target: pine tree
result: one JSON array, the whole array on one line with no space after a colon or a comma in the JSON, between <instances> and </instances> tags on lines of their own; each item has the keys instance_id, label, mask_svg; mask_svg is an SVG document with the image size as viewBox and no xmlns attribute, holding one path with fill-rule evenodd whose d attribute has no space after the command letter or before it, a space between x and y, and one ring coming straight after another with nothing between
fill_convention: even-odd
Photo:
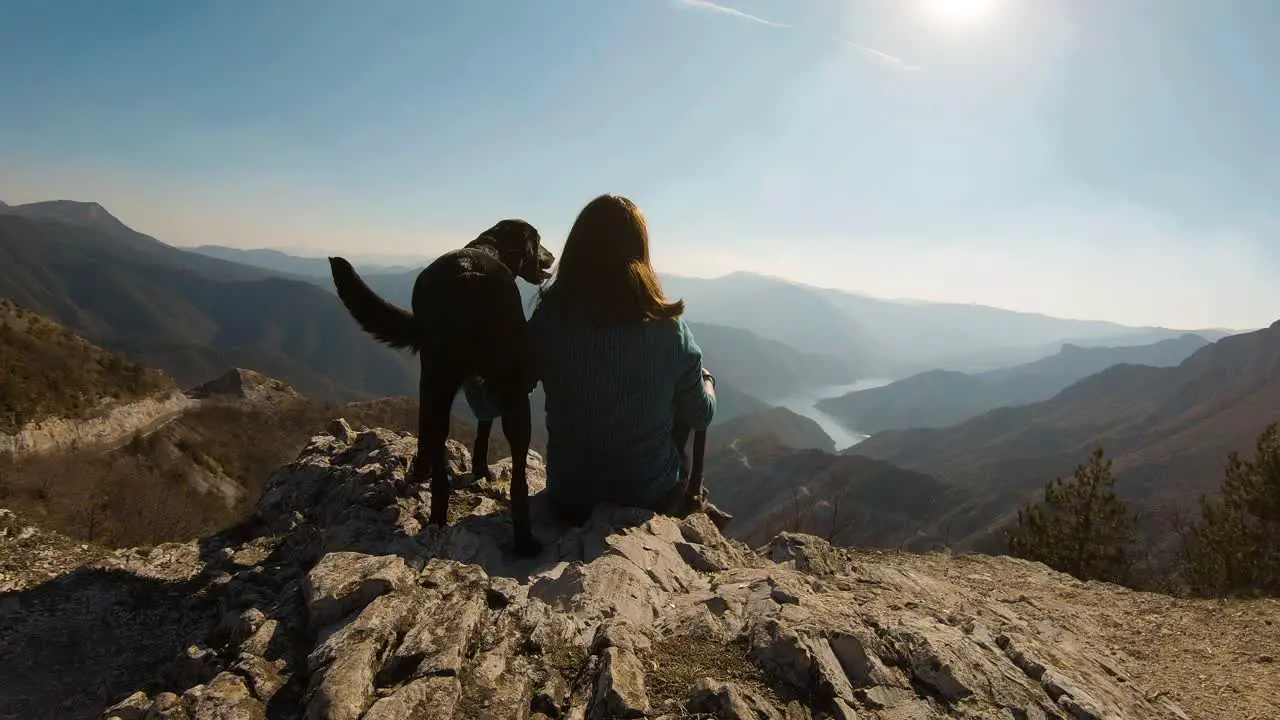
<instances>
[{"instance_id":1,"label":"pine tree","mask_svg":"<svg viewBox=\"0 0 1280 720\"><path fill-rule=\"evenodd\" d=\"M1254 461L1242 461L1234 451L1229 456L1220 499L1201 498L1201 521L1193 528L1192 540L1186 552L1186 576L1194 591L1205 593L1221 594L1254 591L1280 591L1280 424L1272 423L1258 437Z\"/></svg>"},{"instance_id":2,"label":"pine tree","mask_svg":"<svg viewBox=\"0 0 1280 720\"><path fill-rule=\"evenodd\" d=\"M1040 562L1084 580L1100 580L1121 583L1128 581L1133 564L1132 546L1137 519L1115 492L1110 459L1105 458L1100 446L1092 453L1088 463L1077 467L1070 482L1057 477L1045 487L1043 502L1019 509L1017 523L1007 537L1010 554Z\"/></svg>"}]
</instances>

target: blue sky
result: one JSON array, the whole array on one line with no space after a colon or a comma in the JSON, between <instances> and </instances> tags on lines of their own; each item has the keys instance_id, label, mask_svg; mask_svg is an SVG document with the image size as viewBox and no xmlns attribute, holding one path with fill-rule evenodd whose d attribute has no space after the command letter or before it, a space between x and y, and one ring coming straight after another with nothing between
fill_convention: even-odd
<instances>
[{"instance_id":1,"label":"blue sky","mask_svg":"<svg viewBox=\"0 0 1280 720\"><path fill-rule=\"evenodd\" d=\"M5 99L0 112L0 199L12 203L57 197L100 201L129 224L172 243L295 248L356 253L430 254L460 244L500 217L526 217L556 250L579 207L600 191L627 194L644 208L652 225L655 262L667 273L711 276L743 269L882 296L983 303L1062 315L1184 327L1265 325L1280 317L1280 101L1273 72L1280 66L1280 4L1256 0L988 0L988 11L958 20L945 11L976 0L436 0L50 1L0 2L0 58Z\"/></svg>"}]
</instances>

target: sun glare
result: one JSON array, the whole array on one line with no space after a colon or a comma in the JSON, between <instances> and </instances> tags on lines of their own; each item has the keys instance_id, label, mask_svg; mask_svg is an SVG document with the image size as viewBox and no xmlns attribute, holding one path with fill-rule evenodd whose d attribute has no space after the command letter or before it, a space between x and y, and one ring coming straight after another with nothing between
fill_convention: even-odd
<instances>
[{"instance_id":1,"label":"sun glare","mask_svg":"<svg viewBox=\"0 0 1280 720\"><path fill-rule=\"evenodd\" d=\"M991 14L995 8L998 0L925 0L928 14L938 21L950 24L963 24L979 22Z\"/></svg>"}]
</instances>

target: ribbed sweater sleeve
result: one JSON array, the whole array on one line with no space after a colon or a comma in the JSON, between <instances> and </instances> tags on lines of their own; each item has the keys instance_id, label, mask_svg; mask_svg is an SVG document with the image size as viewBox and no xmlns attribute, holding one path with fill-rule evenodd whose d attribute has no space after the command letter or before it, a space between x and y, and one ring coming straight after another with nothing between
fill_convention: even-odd
<instances>
[{"instance_id":1,"label":"ribbed sweater sleeve","mask_svg":"<svg viewBox=\"0 0 1280 720\"><path fill-rule=\"evenodd\" d=\"M674 408L676 420L694 430L705 430L713 418L715 411L715 399L707 393L703 376L702 352L695 339L691 329L683 318L678 318L679 338L675 368L677 374L675 402Z\"/></svg>"}]
</instances>

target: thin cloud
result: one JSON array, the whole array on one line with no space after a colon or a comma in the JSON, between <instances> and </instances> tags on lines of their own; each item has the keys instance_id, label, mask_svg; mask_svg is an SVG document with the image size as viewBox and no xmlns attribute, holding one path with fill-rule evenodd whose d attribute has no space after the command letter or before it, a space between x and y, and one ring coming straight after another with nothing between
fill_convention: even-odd
<instances>
[{"instance_id":1,"label":"thin cloud","mask_svg":"<svg viewBox=\"0 0 1280 720\"><path fill-rule=\"evenodd\" d=\"M909 72L918 70L919 67L911 64L900 58L868 46L863 45L849 40L843 40L844 43L860 51L874 60L883 64L895 67L901 70Z\"/></svg>"},{"instance_id":2,"label":"thin cloud","mask_svg":"<svg viewBox=\"0 0 1280 720\"><path fill-rule=\"evenodd\" d=\"M676 0L679 4L690 7L714 12L772 27L783 28L791 27L789 25L770 20L727 6L706 0Z\"/></svg>"},{"instance_id":3,"label":"thin cloud","mask_svg":"<svg viewBox=\"0 0 1280 720\"><path fill-rule=\"evenodd\" d=\"M771 20L739 10L735 8L707 0L676 0L677 4L685 7L709 11L776 28L791 28L791 25ZM839 41L856 49L877 63L899 70L907 72L919 70L919 68L898 57L865 45L845 39Z\"/></svg>"}]
</instances>

